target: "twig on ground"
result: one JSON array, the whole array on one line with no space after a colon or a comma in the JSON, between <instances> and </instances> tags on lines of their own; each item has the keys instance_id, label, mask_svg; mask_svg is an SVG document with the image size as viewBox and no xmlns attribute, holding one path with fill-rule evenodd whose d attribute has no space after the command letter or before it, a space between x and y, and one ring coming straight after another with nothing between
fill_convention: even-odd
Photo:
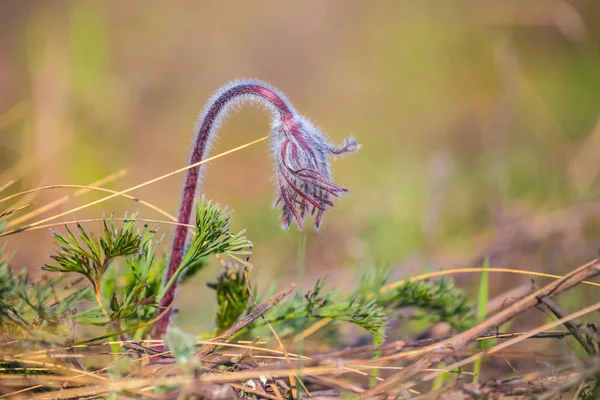
<instances>
[{"instance_id":1,"label":"twig on ground","mask_svg":"<svg viewBox=\"0 0 600 400\"><path fill-rule=\"evenodd\" d=\"M131 342L123 341L121 347L126 349L131 350L139 354L146 354L152 356L166 359L170 359L175 358L169 354L165 354L165 352L160 351L144 346Z\"/></svg>"},{"instance_id":2,"label":"twig on ground","mask_svg":"<svg viewBox=\"0 0 600 400\"><path fill-rule=\"evenodd\" d=\"M536 289L530 284L523 284L505 292L489 300L488 303L486 313L487 315L491 315L513 304L527 295L531 293Z\"/></svg>"},{"instance_id":3,"label":"twig on ground","mask_svg":"<svg viewBox=\"0 0 600 400\"><path fill-rule=\"evenodd\" d=\"M564 325L571 333L573 337L577 340L588 354L592 355L596 353L593 347L588 342L584 336L579 331L583 331L599 343L598 338L599 335L586 327L578 320L574 320L569 322L565 322ZM544 303L557 318L563 318L569 314L562 309L555 301L549 298L540 298L541 302Z\"/></svg>"}]
</instances>

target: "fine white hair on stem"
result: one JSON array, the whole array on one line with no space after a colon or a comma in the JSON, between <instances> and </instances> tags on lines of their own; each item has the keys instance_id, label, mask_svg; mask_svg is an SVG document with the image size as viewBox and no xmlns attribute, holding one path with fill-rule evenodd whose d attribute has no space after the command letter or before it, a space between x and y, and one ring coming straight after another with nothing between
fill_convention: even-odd
<instances>
[{"instance_id":1,"label":"fine white hair on stem","mask_svg":"<svg viewBox=\"0 0 600 400\"><path fill-rule=\"evenodd\" d=\"M359 147L353 139L347 138L339 149L329 143L322 132L306 118L298 114L285 95L270 85L261 81L240 79L225 84L212 95L201 113L195 126L195 137L190 156L190 164L197 163L206 158L209 150L216 137L216 132L227 115L234 107L247 103L258 104L271 112L270 134L271 146L275 169L275 182L278 194L275 204L281 206L281 221L283 229L287 229L293 220L301 231L306 213L315 214L315 228L320 228L324 212L333 206L333 198L346 193L346 189L332 182L330 174L329 157L356 151ZM200 167L188 169L181 197L178 221L181 225L176 228L167 273L167 281L171 278L180 265L186 245L188 231L184 224L189 224L200 179ZM161 301L161 305L166 308L173 302L176 285L172 285ZM165 332L169 319L168 315L159 322L157 330L159 335Z\"/></svg>"}]
</instances>

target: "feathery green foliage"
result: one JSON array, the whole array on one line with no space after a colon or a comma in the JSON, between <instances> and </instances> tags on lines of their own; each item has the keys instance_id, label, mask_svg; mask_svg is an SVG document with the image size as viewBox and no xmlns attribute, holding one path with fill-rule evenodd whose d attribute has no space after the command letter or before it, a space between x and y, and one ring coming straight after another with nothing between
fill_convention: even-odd
<instances>
[{"instance_id":1,"label":"feathery green foliage","mask_svg":"<svg viewBox=\"0 0 600 400\"><path fill-rule=\"evenodd\" d=\"M99 325L108 324L114 329L123 332L133 332L133 338L142 338L152 328L143 324L157 317L159 300L173 283L175 279L186 279L198 272L206 263L207 255L224 254L241 261L237 256L250 254L251 243L243 236L243 231L232 235L229 230L230 218L228 211L202 197L197 204L196 231L178 272L170 282L165 282L164 270L165 260L156 258L156 248L161 239L153 240L157 229L149 229L147 223L138 228L135 214L125 220L119 229L113 218L104 221L102 235L98 236L85 230L81 224L77 225L77 235L67 227L66 234L53 233L60 251L52 257L58 265L45 265L44 270L71 275L82 275L90 284L84 293L96 303L70 317L77 322ZM246 308L248 296L243 274L237 276L230 271L226 271L219 280L221 285L228 286L231 290L219 290L221 313L216 316L218 329L223 330L236 320Z\"/></svg>"},{"instance_id":2,"label":"feathery green foliage","mask_svg":"<svg viewBox=\"0 0 600 400\"><path fill-rule=\"evenodd\" d=\"M477 321L474 312L474 306L467 295L461 290L455 287L453 282L449 279L444 278L434 281L407 281L392 290L376 295L377 302L386 310L412 306L418 307L424 311L421 315L416 317L432 322L446 322L459 331L467 329L474 325Z\"/></svg>"},{"instance_id":3,"label":"feathery green foliage","mask_svg":"<svg viewBox=\"0 0 600 400\"><path fill-rule=\"evenodd\" d=\"M176 272L165 287L164 292L178 279L189 279L204 267L206 257L218 254L226 255L243 264L248 264L237 256L251 256L252 243L244 235L245 229L235 234L230 233L230 223L231 217L228 208L221 208L220 204L211 202L203 194L196 205L196 231L186 254Z\"/></svg>"},{"instance_id":4,"label":"feathery green foliage","mask_svg":"<svg viewBox=\"0 0 600 400\"><path fill-rule=\"evenodd\" d=\"M159 300L173 283L175 279L186 279L198 272L206 263L206 256L217 254L226 254L239 261L238 255L250 255L251 244L243 235L243 231L232 235L229 230L230 218L228 211L202 197L197 204L196 232L177 274L167 283L164 279L165 259L157 259L155 252L159 241L153 241L157 229L149 229L146 224L139 229L135 214L124 221L119 229L112 217L104 222L102 236L97 236L87 232L81 225L77 225L78 235L68 228L66 234L53 233L61 251L52 256L58 265L47 265L43 268L48 271L83 275L90 284L89 289L96 304L71 317L80 323L103 324L111 323L114 328L120 331L133 331L133 338L140 338L152 328L143 324L157 317ZM219 290L221 298L220 303L222 312L217 316L218 329L224 329L234 322L245 309L248 296L243 274L237 277L230 272L225 272L220 280L221 284L231 287L233 291ZM246 299L241 307L236 308L238 297ZM240 296L234 297L230 294L237 290Z\"/></svg>"},{"instance_id":5,"label":"feathery green foliage","mask_svg":"<svg viewBox=\"0 0 600 400\"><path fill-rule=\"evenodd\" d=\"M390 276L390 271L385 268L374 268L364 272L354 294L374 299L386 312L405 307L417 307L423 311L422 315L417 314L414 318L421 318L433 323L442 321L448 323L457 330L464 330L474 325L476 321L474 305L466 294L460 289L456 288L450 279L444 278L433 281L415 281L408 279L390 290L382 290L388 283Z\"/></svg>"},{"instance_id":6,"label":"feathery green foliage","mask_svg":"<svg viewBox=\"0 0 600 400\"><path fill-rule=\"evenodd\" d=\"M58 232L54 232L54 237L61 250L58 254L50 256L60 265L56 266L46 265L43 269L48 271L65 272L73 272L83 274L93 285L100 278L111 263L118 257L136 254L142 244L142 232L136 230L135 218L136 214L125 221L121 229L117 228L112 217L104 222L104 236L98 237L93 234L88 234L78 222L77 227L80 233L79 240L68 227L65 228L69 234L65 236Z\"/></svg>"},{"instance_id":7,"label":"feathery green foliage","mask_svg":"<svg viewBox=\"0 0 600 400\"><path fill-rule=\"evenodd\" d=\"M180 269L189 268L209 255L220 254L227 255L241 263L246 263L237 257L243 255L250 255L252 245L244 235L245 229L236 234L230 234L230 222L231 218L228 208L222 208L218 203L214 204L203 195L197 204L196 211L196 232L194 236L190 247L182 262Z\"/></svg>"},{"instance_id":8,"label":"feathery green foliage","mask_svg":"<svg viewBox=\"0 0 600 400\"><path fill-rule=\"evenodd\" d=\"M147 229L147 225L140 229L136 226L136 213L122 223L122 227L118 228L112 216L103 222L103 235L99 236L89 233L78 223L79 238L66 226L67 236L55 231L54 236L61 251L51 257L58 265L44 265L44 270L56 272L81 274L88 280L94 293L97 304L74 317L79 321L98 324L130 318L137 313L139 307L153 304L157 293L150 293L147 283L147 276L142 276L138 271L135 281L130 281L129 287L119 290L116 284L116 278L115 271L108 272L111 265L119 258L124 257L136 258L140 260L148 256L148 249L152 249L150 242L156 231ZM152 263L147 263L146 275L149 271Z\"/></svg>"},{"instance_id":9,"label":"feathery green foliage","mask_svg":"<svg viewBox=\"0 0 600 400\"><path fill-rule=\"evenodd\" d=\"M109 299L111 319L119 322L120 328L127 330L133 330L133 338L137 339L142 338L144 334L149 332L151 326L140 329L132 329L141 324L150 321L158 315L158 304L156 300L161 292L163 285L163 279L164 259L156 258L156 249L162 238L154 239L157 229L149 229L145 223L142 229L136 230L140 235L140 243L137 251L124 257L124 263L106 271L103 278L102 287L102 298Z\"/></svg>"}]
</instances>

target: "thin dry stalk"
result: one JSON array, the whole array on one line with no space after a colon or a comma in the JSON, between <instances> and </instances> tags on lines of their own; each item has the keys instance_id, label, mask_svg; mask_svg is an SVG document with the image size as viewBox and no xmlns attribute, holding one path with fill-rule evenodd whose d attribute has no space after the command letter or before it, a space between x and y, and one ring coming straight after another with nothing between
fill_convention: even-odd
<instances>
[{"instance_id":1,"label":"thin dry stalk","mask_svg":"<svg viewBox=\"0 0 600 400\"><path fill-rule=\"evenodd\" d=\"M263 303L250 313L221 334L212 340L213 343L222 343L227 341L232 336L253 322L280 302L295 288L295 284L291 284L290 286L273 296ZM205 346L196 353L201 358L210 355L219 346L216 344L211 344Z\"/></svg>"},{"instance_id":2,"label":"thin dry stalk","mask_svg":"<svg viewBox=\"0 0 600 400\"><path fill-rule=\"evenodd\" d=\"M91 219L80 219L69 221L64 221L60 222L41 225L29 228L25 228L19 232L39 230L39 229L43 229L72 224L77 224L93 222L104 222L107 220L104 218L95 218ZM185 226L192 230L196 230L194 225L186 224L182 224L177 222L162 220L151 219L137 218L111 218L115 221L131 221L133 220L142 222L162 224L168 225L181 226Z\"/></svg>"},{"instance_id":3,"label":"thin dry stalk","mask_svg":"<svg viewBox=\"0 0 600 400\"><path fill-rule=\"evenodd\" d=\"M197 163L193 164L187 166L168 173L129 188L94 201L85 204L66 211L32 223L17 230L6 231L3 235L4 236L15 233L24 229L40 225L45 223L87 208L141 188L157 182L187 170L220 158L258 143L268 139L268 137L264 137L229 150L208 158Z\"/></svg>"},{"instance_id":4,"label":"thin dry stalk","mask_svg":"<svg viewBox=\"0 0 600 400\"><path fill-rule=\"evenodd\" d=\"M11 180L10 180L4 184L0 186L0 192L4 191L5 190L11 186L18 181L13 179Z\"/></svg>"},{"instance_id":5,"label":"thin dry stalk","mask_svg":"<svg viewBox=\"0 0 600 400\"><path fill-rule=\"evenodd\" d=\"M51 185L33 189L17 193L0 200L0 202L15 198L40 191L58 188L76 188L80 190L75 191L75 193L66 195L38 209L32 211L15 220L8 224L8 226L16 225L42 213L67 202L70 198L82 195L92 190L103 190L102 188L98 188L98 186L104 185L122 177L127 173L127 169L122 169L88 185Z\"/></svg>"},{"instance_id":6,"label":"thin dry stalk","mask_svg":"<svg viewBox=\"0 0 600 400\"><path fill-rule=\"evenodd\" d=\"M598 334L585 326L585 325L578 320L575 319L569 322L565 322L564 326L569 330L573 336L581 345L589 355L595 354L595 351L585 338L580 332L581 330L600 344L600 338ZM552 312L556 317L561 319L566 317L569 314L563 310L555 301L549 298L542 298L541 300Z\"/></svg>"}]
</instances>

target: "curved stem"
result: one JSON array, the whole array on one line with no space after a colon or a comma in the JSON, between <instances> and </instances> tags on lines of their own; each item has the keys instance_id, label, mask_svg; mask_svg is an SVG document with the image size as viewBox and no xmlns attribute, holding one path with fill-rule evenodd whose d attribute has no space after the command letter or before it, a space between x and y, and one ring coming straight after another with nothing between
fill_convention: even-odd
<instances>
[{"instance_id":1,"label":"curved stem","mask_svg":"<svg viewBox=\"0 0 600 400\"><path fill-rule=\"evenodd\" d=\"M196 126L196 139L193 145L189 163L195 164L205 158L211 142L220 123L232 105L245 99L251 99L259 102L272 111L277 121L284 123L289 123L294 119L295 111L286 98L275 89L270 87L263 83L250 81L236 81L224 86L210 99L200 117ZM171 282L182 261L186 244L188 231L187 227L180 225L175 230L171 253L165 280L169 284L160 304L162 309L170 306L173 302L178 282ZM200 176L200 166L187 171L180 202L178 223L189 225ZM165 313L158 322L155 335L160 338L166 331L170 318L171 313Z\"/></svg>"}]
</instances>

